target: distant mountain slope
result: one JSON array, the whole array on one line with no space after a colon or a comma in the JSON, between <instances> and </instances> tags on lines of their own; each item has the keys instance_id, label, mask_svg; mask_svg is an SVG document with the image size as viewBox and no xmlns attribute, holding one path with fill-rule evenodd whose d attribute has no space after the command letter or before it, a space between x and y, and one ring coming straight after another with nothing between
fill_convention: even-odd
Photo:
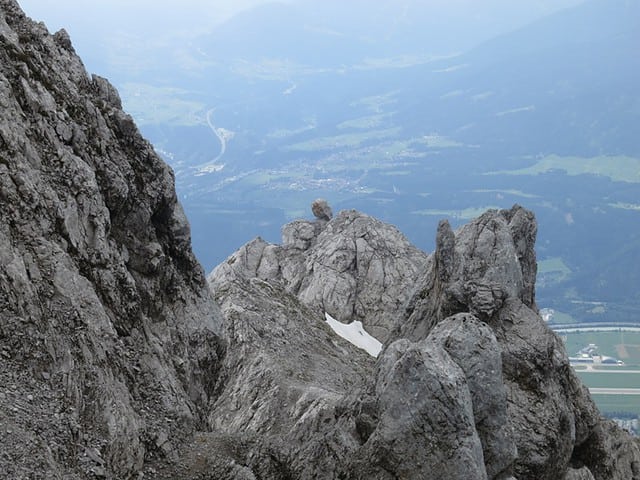
<instances>
[{"instance_id":1,"label":"distant mountain slope","mask_svg":"<svg viewBox=\"0 0 640 480\"><path fill-rule=\"evenodd\" d=\"M545 305L584 317L574 300L613 302L606 314L623 321L640 311L636 274L616 251L635 256L640 232L637 226L640 192L640 144L635 127L640 123L639 3L622 0L590 0L505 33L498 24L515 12L507 8L502 19L477 20L488 28L466 52L444 58L432 53L451 53L442 30L454 37L470 27L481 4L477 2L455 21L438 15L441 4L417 11L418 3L379 2L362 13L361 22L350 21L361 3L341 2L268 5L244 13L193 45L193 69L166 71L154 78L165 87L155 89L137 85L127 90L150 138L167 156L177 172L177 185L194 224L194 248L208 269L257 232L272 241L278 238L281 224L305 213L300 207L318 196L329 198L339 208L357 208L396 224L422 249L433 249L433 231L442 216L457 225L488 207L507 207L518 201L536 210L541 226L540 259L560 258L571 272L541 285L540 296ZM221 143L211 127L233 132L215 165L208 165L221 153ZM502 34L477 45L491 29ZM222 239L214 234L220 228L229 233ZM213 237L221 250L210 248ZM181 85L181 91L165 86Z\"/></svg>"},{"instance_id":2,"label":"distant mountain slope","mask_svg":"<svg viewBox=\"0 0 640 480\"><path fill-rule=\"evenodd\" d=\"M439 70L444 70L442 84L432 77L433 68L423 69L425 92L432 103L435 95L445 96L452 92L460 93L446 98L437 123L452 128L470 126L455 136L471 143L490 142L510 143L512 153L527 154L545 152L591 156L603 153L640 155L640 144L631 126L639 120L640 113L636 107L640 77L640 57L637 53L640 42L640 4L623 0L593 0L575 8L557 13L516 31L493 39L467 53L446 62ZM431 103L416 105L426 110Z\"/></svg>"},{"instance_id":3,"label":"distant mountain slope","mask_svg":"<svg viewBox=\"0 0 640 480\"><path fill-rule=\"evenodd\" d=\"M320 2L315 0L304 0L290 3L265 3L239 14L214 30L201 44L210 56L219 59L243 59L250 61L266 58L275 58L320 67L332 67L362 62L366 58L400 55L431 54L449 54L466 50L499 34L503 34L559 9L579 3L580 0L565 0L551 4L518 4L502 0L491 0L480 3L464 0L455 2L410 0L382 0L374 3L362 0L346 2L332 0Z\"/></svg>"}]
</instances>

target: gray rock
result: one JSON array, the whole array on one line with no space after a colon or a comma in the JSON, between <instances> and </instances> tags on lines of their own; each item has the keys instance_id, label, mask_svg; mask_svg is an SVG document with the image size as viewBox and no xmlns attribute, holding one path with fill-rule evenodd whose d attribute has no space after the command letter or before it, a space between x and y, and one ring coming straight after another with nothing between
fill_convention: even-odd
<instances>
[{"instance_id":1,"label":"gray rock","mask_svg":"<svg viewBox=\"0 0 640 480\"><path fill-rule=\"evenodd\" d=\"M576 463L586 465L595 479L623 479L640 480L640 442L637 438L632 439L627 432L620 429L613 421L601 419L589 433L589 437L577 447L574 455Z\"/></svg>"},{"instance_id":2,"label":"gray rock","mask_svg":"<svg viewBox=\"0 0 640 480\"><path fill-rule=\"evenodd\" d=\"M283 246L303 251L310 248L314 239L316 238L319 232L316 224L312 222L303 220L298 220L285 225L282 229L282 236Z\"/></svg>"},{"instance_id":3,"label":"gray rock","mask_svg":"<svg viewBox=\"0 0 640 480\"><path fill-rule=\"evenodd\" d=\"M330 329L321 315L313 311L276 281L247 276L248 271L260 272L269 245L259 239L249 243L216 270L216 275L211 277L213 291L225 316L225 326L229 347L216 391L220 392L211 407L208 421L215 442L234 443L237 456L259 478L291 478L306 479L317 478L319 471L327 478L336 478L339 465L330 455L334 448L346 453L358 446L354 437L344 434L342 428L334 429L337 413L344 398L354 391L360 390L373 369L374 359L338 336ZM251 442L257 437L261 446L270 446L266 451ZM272 458L287 459L275 463ZM266 467L269 474L260 473Z\"/></svg>"},{"instance_id":4,"label":"gray rock","mask_svg":"<svg viewBox=\"0 0 640 480\"><path fill-rule=\"evenodd\" d=\"M470 312L487 322L497 313L507 298L518 298L535 310L533 286L535 282L535 267L536 263L534 245L537 225L531 213L517 206L511 210L489 211L459 230L455 235L455 244L449 226L445 223L440 224L436 241L437 249L434 255L436 260L430 264L430 272L425 276L420 292L412 306L412 317L401 327L404 331L401 335L423 338L437 321L459 312Z\"/></svg>"},{"instance_id":5,"label":"gray rock","mask_svg":"<svg viewBox=\"0 0 640 480\"><path fill-rule=\"evenodd\" d=\"M356 453L348 468L350 478L358 479L409 478L460 478L487 479L481 443L475 428L472 399L464 373L441 346L428 340L418 343L393 343L379 361L379 372L375 386L378 414L377 424L365 443Z\"/></svg>"},{"instance_id":6,"label":"gray rock","mask_svg":"<svg viewBox=\"0 0 640 480\"><path fill-rule=\"evenodd\" d=\"M145 459L159 454L148 440L158 431L165 431L178 444L198 423L212 393L210 386L220 366L222 318L207 288L203 272L191 252L188 223L176 198L172 173L121 110L118 93L106 80L88 75L64 31L51 37L44 26L26 18L14 0L0 0L0 172L0 351L12 353L0 363L1 385L16 388L12 398L39 400L20 404L12 415L16 434L9 451L1 446L0 467L7 478L84 478L86 473L78 461L77 451L100 452L104 464L96 465L93 474L110 478L128 478L142 471ZM55 454L48 446L58 444Z\"/></svg>"},{"instance_id":7,"label":"gray rock","mask_svg":"<svg viewBox=\"0 0 640 480\"><path fill-rule=\"evenodd\" d=\"M513 473L513 467L517 454L513 432L508 420L507 401L507 391L503 382L501 348L492 330L486 325L470 314L458 314L441 322L430 332L428 339L431 343L436 344L447 352L464 373L471 396L475 426L482 444L488 479L500 478Z\"/></svg>"},{"instance_id":8,"label":"gray rock","mask_svg":"<svg viewBox=\"0 0 640 480\"><path fill-rule=\"evenodd\" d=\"M298 221L283 228L284 246L270 245L259 239L244 246L209 277L211 287L234 325L242 318L254 318L251 325L267 324L269 320L258 320L256 312L281 311L276 300L287 297L301 317L316 316L318 323L324 310L341 319L363 318L355 315L354 298L366 299L368 318L381 305L372 299L386 290L378 287L378 278L395 278L385 288L401 287L416 294L403 297L402 304L387 303L386 331L391 333L372 373L366 362L352 372L334 364L339 376L355 375L354 390L333 384L330 396L322 386L329 379L311 375L298 387L302 393L286 395L296 399L296 411L284 410L296 423L282 419L262 431L272 431L284 423L288 430L277 435L283 441L276 448L288 460L289 470L296 478L314 478L321 471L324 478L427 478L554 479L576 474L570 466L582 464L597 478L633 478L639 449L626 434L612 426L604 433L603 422L587 392L573 373L561 342L538 316L535 304L535 220L530 212L516 206L508 211L489 211L454 234L446 221L440 224L436 240L437 251L431 257L413 255L402 237L394 234L393 229L357 212L343 212L327 223ZM258 365L234 378L245 378L228 397L242 398L247 381L256 385L249 391L266 391L264 398L274 398L274 392L292 391L292 385L269 391L279 375L270 376L277 364L288 364L290 378L307 370L293 351L273 364L265 346ZM245 409L239 406L236 411L224 406L222 424L244 421ZM309 343L328 352L339 343L321 345L328 339L314 335L294 344ZM398 271L410 271L422 277L415 288ZM264 345L276 344L271 336L263 332L255 341ZM256 285L268 286L269 295L256 293ZM406 258L413 258L413 270L407 269ZM266 424L271 415L255 414Z\"/></svg>"},{"instance_id":9,"label":"gray rock","mask_svg":"<svg viewBox=\"0 0 640 480\"><path fill-rule=\"evenodd\" d=\"M586 467L581 467L583 468L577 469L569 468L566 474L562 480L596 480L590 470Z\"/></svg>"},{"instance_id":10,"label":"gray rock","mask_svg":"<svg viewBox=\"0 0 640 480\"><path fill-rule=\"evenodd\" d=\"M246 279L234 273L225 275L225 282L219 279L214 290L226 319L225 327L230 346L222 372L223 385L208 418L213 430L228 433L247 431L271 434L289 432L300 419L317 411L331 408L342 395L362 385L364 374L373 367L373 359L332 332L322 317L316 314L278 284L256 278Z\"/></svg>"},{"instance_id":11,"label":"gray rock","mask_svg":"<svg viewBox=\"0 0 640 480\"><path fill-rule=\"evenodd\" d=\"M332 210L325 199L316 199L312 204L311 209L312 207L312 212L316 218L320 219L318 220L329 221L333 216Z\"/></svg>"},{"instance_id":12,"label":"gray rock","mask_svg":"<svg viewBox=\"0 0 640 480\"><path fill-rule=\"evenodd\" d=\"M7 478L150 478L184 480L196 478L343 479L447 478L639 480L640 454L637 443L611 422L603 420L569 364L561 340L540 320L535 303L535 219L523 208L488 212L454 233L445 221L439 225L434 256L416 250L395 228L352 210L333 216L326 202L314 202L315 221L297 221L284 227L281 247L257 239L241 248L208 278L217 304L191 251L189 225L175 195L172 172L139 134L131 117L121 110L118 93L104 78L89 77L64 31L51 37L44 26L28 20L14 0L0 0L0 224L0 419L5 440L0 447L0 467ZM377 361L338 336L324 322L325 311L342 321L359 320L386 344Z\"/></svg>"},{"instance_id":13,"label":"gray rock","mask_svg":"<svg viewBox=\"0 0 640 480\"><path fill-rule=\"evenodd\" d=\"M571 464L585 464L597 478L625 478L639 451L626 434L619 430L600 437L596 436L603 422L586 389L574 374L561 341L544 323L537 312L534 290L536 267L534 246L536 225L531 213L517 206L510 210L489 211L456 232L453 247L449 226L441 222L436 242L435 261L429 261L426 276L419 287L418 294L409 304L407 318L399 324L392 338L407 338L415 342L438 332L441 323L449 315L467 312L472 313L492 328L502 352L502 378L507 391L507 409L508 427L498 436L503 437L511 429L518 455L513 466L516 478L554 479ZM594 466L595 451L615 453L602 442L604 438L620 438L622 461L602 475L594 473L606 463L602 457ZM497 465L487 464L487 471L501 471L500 461ZM488 429L494 436L496 424Z\"/></svg>"},{"instance_id":14,"label":"gray rock","mask_svg":"<svg viewBox=\"0 0 640 480\"><path fill-rule=\"evenodd\" d=\"M383 341L387 338L413 291L415 280L426 269L427 255L412 246L396 228L356 211L343 211L330 221L322 224L301 220L293 222L283 227L283 246L268 245L259 238L243 247L209 275L208 279L215 292L218 282L224 282L230 270L234 270L244 278L256 277L277 282L320 315L326 312L345 324L355 320L361 321L369 333Z\"/></svg>"}]
</instances>

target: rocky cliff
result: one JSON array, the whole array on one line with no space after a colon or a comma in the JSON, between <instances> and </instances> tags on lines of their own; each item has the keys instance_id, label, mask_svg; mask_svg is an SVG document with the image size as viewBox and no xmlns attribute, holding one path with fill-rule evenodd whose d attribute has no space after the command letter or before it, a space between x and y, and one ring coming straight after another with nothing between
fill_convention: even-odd
<instances>
[{"instance_id":1,"label":"rocky cliff","mask_svg":"<svg viewBox=\"0 0 640 480\"><path fill-rule=\"evenodd\" d=\"M207 289L203 272L191 252L189 226L175 195L173 174L139 134L131 118L123 112L117 92L105 79L87 74L64 30L50 36L45 27L26 18L14 0L1 0L0 9L0 275L0 470L5 478L86 478L91 475L127 478L143 470L144 463L167 454L205 418L223 347L220 337L222 318Z\"/></svg>"},{"instance_id":2,"label":"rocky cliff","mask_svg":"<svg viewBox=\"0 0 640 480\"><path fill-rule=\"evenodd\" d=\"M255 414L236 431L271 439L287 471L267 478L319 478L351 479L444 478L477 479L640 479L640 451L633 439L600 416L587 391L572 370L561 340L544 324L537 311L534 288L536 272L534 244L538 226L532 213L516 205L510 210L488 212L454 233L444 220L436 232L436 251L428 256L415 250L396 229L355 211L340 212L335 218L293 222L283 228L283 245L271 245L257 238L240 249L208 277L225 315L231 351L238 343L263 352L277 367L224 361L224 370L235 389L224 388L223 398L236 398L213 406L212 418L224 417L227 424L244 418L249 407ZM330 330L323 318L325 311L345 322L360 321L386 343L375 362ZM280 321L296 333L283 342L272 327L248 341L237 332L255 331ZM301 360L299 352L310 353L314 365L322 361L332 372L330 383ZM274 436L262 409L280 412L285 428ZM252 469L246 458L263 458L248 446L235 459ZM326 335L340 354L329 357L319 350ZM281 398L271 395L273 382L264 380L275 371L281 380L276 390ZM251 405L236 402L249 396Z\"/></svg>"},{"instance_id":3,"label":"rocky cliff","mask_svg":"<svg viewBox=\"0 0 640 480\"><path fill-rule=\"evenodd\" d=\"M438 227L436 251L430 256L414 248L396 229L359 212L345 210L334 217L326 202L314 202L315 221L300 220L284 226L282 246L254 239L211 273L208 284L191 251L188 224L176 199L171 172L139 134L131 118L123 112L117 92L105 79L87 75L64 30L51 36L43 25L28 20L13 0L0 0L0 352L0 468L5 478L216 479L592 479L640 480L640 454L635 441L601 416L571 368L560 340L542 322L534 302L536 219L523 208L488 212L454 233L445 221ZM325 313L345 323L360 322L385 345L376 359L338 335L325 320Z\"/></svg>"}]
</instances>

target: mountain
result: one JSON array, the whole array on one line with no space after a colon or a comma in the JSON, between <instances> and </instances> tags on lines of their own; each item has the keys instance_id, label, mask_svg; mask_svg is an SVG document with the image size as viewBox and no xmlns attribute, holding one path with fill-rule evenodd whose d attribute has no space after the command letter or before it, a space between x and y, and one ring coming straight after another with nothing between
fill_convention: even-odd
<instances>
[{"instance_id":1,"label":"mountain","mask_svg":"<svg viewBox=\"0 0 640 480\"><path fill-rule=\"evenodd\" d=\"M621 439L621 449L610 450L610 435L618 435L612 424L602 419L570 366L562 342L538 316L534 292L536 265L534 248L537 226L532 213L516 206L509 210L487 212L454 233L446 220L440 223L433 255L420 255L397 230L357 211L341 211L333 220L297 221L283 227L283 244L270 244L259 238L245 245L211 273L208 280L225 316L230 347L222 372L227 381L209 417L235 447L235 460L260 478L315 478L320 471L324 478L377 479L406 478L576 479L581 478L637 478L638 444ZM345 323L360 321L385 342L377 360L334 333L325 318L327 314ZM214 452L206 459L220 476L231 468ZM213 433L203 439L217 453L219 441Z\"/></svg>"},{"instance_id":2,"label":"mountain","mask_svg":"<svg viewBox=\"0 0 640 480\"><path fill-rule=\"evenodd\" d=\"M635 51L640 32L638 2L591 0L494 37L448 49L436 43L443 25L456 32L467 24L444 21L436 8L419 10L417 3L407 2L407 19L396 32L371 39L357 28L346 30L351 15L328 15L341 7L331 3L319 8L316 3L269 5L242 14L194 44L187 75L163 74L164 87L151 91L137 84L134 93L147 104L171 106L161 119L137 109L140 101L131 102L136 117L143 119L143 130L176 169L178 190L194 226L194 248L208 270L256 233L271 241L278 241L280 225L303 215L299 206L319 197L329 198L337 208L357 208L385 221L393 221L421 250L433 250L432 232L443 215L456 227L490 207L506 208L519 201L535 209L540 225L539 259L549 265L563 264L565 273L546 271L539 286L541 306L552 307L578 321L629 322L640 312L636 273L617 251L636 257L640 233L637 228L639 148L636 132L640 66ZM401 14L384 2L363 14L362 25L373 25L389 7L391 20ZM606 303L606 313L593 316L584 309L585 301ZM439 21L441 29L428 29L420 39L410 25L427 25ZM225 239L215 237L218 230L226 231ZM219 249L209 248L213 237Z\"/></svg>"},{"instance_id":3,"label":"mountain","mask_svg":"<svg viewBox=\"0 0 640 480\"><path fill-rule=\"evenodd\" d=\"M238 14L203 37L198 43L209 58L219 61L237 61L256 62L262 59L285 59L291 63L324 68L353 65L376 56L371 53L376 51L378 57L425 54L440 55L466 51L484 41L527 24L536 19L580 2L568 0L545 5L541 2L520 6L503 0L486 1L483 5L466 0L454 2L410 0L382 0L374 4L361 0L351 2L303 0L296 2L266 2Z\"/></svg>"},{"instance_id":4,"label":"mountain","mask_svg":"<svg viewBox=\"0 0 640 480\"><path fill-rule=\"evenodd\" d=\"M175 194L173 173L139 133L131 117L123 112L117 91L103 78L88 75L64 30L50 36L45 27L26 18L14 0L0 1L0 96L3 105L0 115L0 210L3 221L0 230L0 419L2 430L0 465L4 478L133 478L155 455L166 455L201 424L223 355L222 317L208 290L202 269L191 251L189 225Z\"/></svg>"},{"instance_id":5,"label":"mountain","mask_svg":"<svg viewBox=\"0 0 640 480\"><path fill-rule=\"evenodd\" d=\"M488 211L454 233L446 220L438 226L435 252L429 256L416 248L394 227L352 209L333 216L326 202L313 203L314 220L286 224L282 246L255 239L221 264L207 279L192 252L189 225L176 196L173 173L139 132L132 118L123 111L118 92L105 78L88 75L64 30L51 35L44 26L27 18L14 0L0 0L0 211L3 220L0 232L0 468L7 478L291 479L489 478L494 479L639 479L639 443L601 415L570 366L561 339L549 330L536 311L535 292L537 224L532 213L520 207ZM360 322L384 341L377 358L346 341L331 328L339 322Z\"/></svg>"}]
</instances>

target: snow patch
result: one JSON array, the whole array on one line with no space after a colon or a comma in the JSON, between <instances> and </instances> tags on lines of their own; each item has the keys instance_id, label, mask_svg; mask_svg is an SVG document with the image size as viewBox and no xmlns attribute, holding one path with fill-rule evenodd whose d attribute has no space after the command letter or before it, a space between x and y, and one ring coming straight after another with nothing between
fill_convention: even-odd
<instances>
[{"instance_id":1,"label":"snow patch","mask_svg":"<svg viewBox=\"0 0 640 480\"><path fill-rule=\"evenodd\" d=\"M324 314L327 322L334 332L357 347L367 351L372 357L377 357L381 350L382 346L381 342L379 341L364 330L362 323L359 321L355 321L349 324L345 324L335 319L327 313Z\"/></svg>"}]
</instances>

